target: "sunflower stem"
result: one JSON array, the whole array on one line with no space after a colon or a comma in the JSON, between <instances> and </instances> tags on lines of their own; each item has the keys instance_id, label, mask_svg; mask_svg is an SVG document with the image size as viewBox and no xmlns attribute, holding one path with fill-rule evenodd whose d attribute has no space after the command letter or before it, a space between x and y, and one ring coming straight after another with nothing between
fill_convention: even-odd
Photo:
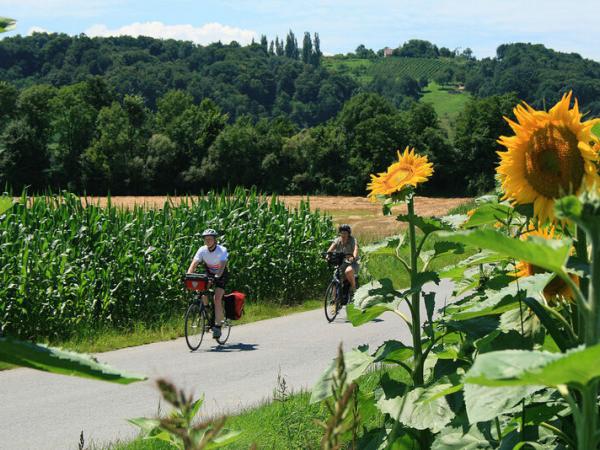
<instances>
[{"instance_id":1,"label":"sunflower stem","mask_svg":"<svg viewBox=\"0 0 600 450\"><path fill-rule=\"evenodd\" d=\"M591 243L592 252L591 255L591 283L588 287L588 304L589 312L586 317L585 332L585 345L588 347L598 344L600 338L600 227L591 226L586 230ZM578 450L597 448L598 435L598 408L597 404L598 392L598 380L593 380L581 389L580 407L582 414L582 422L577 430L578 436ZM579 225L578 227L578 239L579 237ZM580 234L583 235L583 229Z\"/></svg>"},{"instance_id":2,"label":"sunflower stem","mask_svg":"<svg viewBox=\"0 0 600 450\"><path fill-rule=\"evenodd\" d=\"M420 292L413 292L411 303L412 327L413 351L414 361L413 382L415 386L421 386L423 383L423 368L421 340L421 332L420 328L421 324L420 315ZM417 284L418 267L418 257L416 241L416 232L414 222L414 196L410 194L407 205L409 220L409 234L411 257L411 289Z\"/></svg>"},{"instance_id":3,"label":"sunflower stem","mask_svg":"<svg viewBox=\"0 0 600 450\"><path fill-rule=\"evenodd\" d=\"M576 242L575 244L576 254L579 260L587 265L589 262L588 251L587 238L586 231L578 224L576 228ZM589 281L587 278L583 277L580 280L580 286L582 293L584 297L588 297Z\"/></svg>"},{"instance_id":4,"label":"sunflower stem","mask_svg":"<svg viewBox=\"0 0 600 450\"><path fill-rule=\"evenodd\" d=\"M581 419L582 423L577 426L578 443L577 450L582 450L597 449L597 430L598 420L597 411L598 381L592 381L581 389Z\"/></svg>"},{"instance_id":5,"label":"sunflower stem","mask_svg":"<svg viewBox=\"0 0 600 450\"><path fill-rule=\"evenodd\" d=\"M588 325L592 330L586 332L586 344L589 346L597 344L600 340L600 230L593 230L597 232L590 234L592 249L591 272L591 279L592 283L589 287L589 301L588 303L591 310L591 317L593 318L593 322Z\"/></svg>"}]
</instances>

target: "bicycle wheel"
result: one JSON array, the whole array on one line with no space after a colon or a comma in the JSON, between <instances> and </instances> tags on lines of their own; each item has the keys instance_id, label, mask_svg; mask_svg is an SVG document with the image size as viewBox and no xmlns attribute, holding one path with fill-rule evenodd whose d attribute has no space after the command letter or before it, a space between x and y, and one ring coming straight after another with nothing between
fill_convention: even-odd
<instances>
[{"instance_id":1,"label":"bicycle wheel","mask_svg":"<svg viewBox=\"0 0 600 450\"><path fill-rule=\"evenodd\" d=\"M326 318L328 322L332 322L336 317L339 311L340 307L340 300L339 296L340 292L339 285L332 281L327 288L325 295L324 308Z\"/></svg>"},{"instance_id":2,"label":"bicycle wheel","mask_svg":"<svg viewBox=\"0 0 600 450\"><path fill-rule=\"evenodd\" d=\"M207 321L208 322L205 309L201 307L199 303L192 303L186 312L185 319L185 337L188 347L193 351L197 350L201 344L206 328Z\"/></svg>"},{"instance_id":3,"label":"bicycle wheel","mask_svg":"<svg viewBox=\"0 0 600 450\"><path fill-rule=\"evenodd\" d=\"M226 319L222 322L221 327L221 337L215 340L220 344L221 345L222 345L226 343L229 337L231 329L231 325L230 320Z\"/></svg>"}]
</instances>

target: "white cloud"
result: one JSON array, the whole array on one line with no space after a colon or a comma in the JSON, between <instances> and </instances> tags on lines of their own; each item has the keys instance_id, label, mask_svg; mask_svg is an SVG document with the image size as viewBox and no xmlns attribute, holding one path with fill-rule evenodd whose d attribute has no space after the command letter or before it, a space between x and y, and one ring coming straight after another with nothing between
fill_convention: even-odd
<instances>
[{"instance_id":1,"label":"white cloud","mask_svg":"<svg viewBox=\"0 0 600 450\"><path fill-rule=\"evenodd\" d=\"M46 33L50 32L46 29L41 27L35 26L31 26L27 32L27 34L28 36L33 34L34 33Z\"/></svg>"},{"instance_id":2,"label":"white cloud","mask_svg":"<svg viewBox=\"0 0 600 450\"><path fill-rule=\"evenodd\" d=\"M155 38L185 40L204 45L218 41L228 43L234 40L241 44L249 44L253 38L256 39L258 35L255 31L233 27L216 23L208 23L198 27L189 24L169 25L157 21L143 23L137 22L114 29L109 29L106 25L98 24L87 29L85 33L89 36L114 36L127 35L135 37L140 36L147 36Z\"/></svg>"}]
</instances>

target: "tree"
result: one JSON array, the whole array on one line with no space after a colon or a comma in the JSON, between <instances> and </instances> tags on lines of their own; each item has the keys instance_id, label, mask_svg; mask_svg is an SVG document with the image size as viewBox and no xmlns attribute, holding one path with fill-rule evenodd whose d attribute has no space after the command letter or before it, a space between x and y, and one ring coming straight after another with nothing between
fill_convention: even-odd
<instances>
[{"instance_id":1,"label":"tree","mask_svg":"<svg viewBox=\"0 0 600 450\"><path fill-rule=\"evenodd\" d=\"M147 146L147 150L144 158L143 177L146 183L146 187L150 192L163 194L174 192L175 182L178 175L176 162L178 154L176 145L171 140L168 136L161 134L153 134L148 141Z\"/></svg>"},{"instance_id":2,"label":"tree","mask_svg":"<svg viewBox=\"0 0 600 450\"><path fill-rule=\"evenodd\" d=\"M268 41L266 35L261 35L260 41L260 45L265 52L266 54L268 51Z\"/></svg>"},{"instance_id":3,"label":"tree","mask_svg":"<svg viewBox=\"0 0 600 450\"><path fill-rule=\"evenodd\" d=\"M276 35L275 46L276 56L284 56L285 54L284 46L283 41L279 41L278 37Z\"/></svg>"},{"instance_id":4,"label":"tree","mask_svg":"<svg viewBox=\"0 0 600 450\"><path fill-rule=\"evenodd\" d=\"M4 125L15 115L16 111L16 104L18 96L18 92L16 88L11 84L4 81L0 81L0 133Z\"/></svg>"},{"instance_id":5,"label":"tree","mask_svg":"<svg viewBox=\"0 0 600 450\"><path fill-rule=\"evenodd\" d=\"M439 57L439 51L437 47L429 41L416 39L411 39L398 48L394 50L394 54L398 56L405 57L412 57L435 58Z\"/></svg>"},{"instance_id":6,"label":"tree","mask_svg":"<svg viewBox=\"0 0 600 450\"><path fill-rule=\"evenodd\" d=\"M355 54L357 58L368 59L372 59L376 57L376 56L375 52L371 49L367 49L363 44L361 44L355 49Z\"/></svg>"},{"instance_id":7,"label":"tree","mask_svg":"<svg viewBox=\"0 0 600 450\"><path fill-rule=\"evenodd\" d=\"M464 180L462 184L469 195L475 195L487 192L494 187L494 178L495 170L498 160L497 152L502 149L497 142L498 137L502 135L510 135L512 131L504 118L512 116L512 110L519 100L513 93L481 99L471 99L456 121L456 132L454 140L454 146L460 156L460 160L456 162L457 178Z\"/></svg>"},{"instance_id":8,"label":"tree","mask_svg":"<svg viewBox=\"0 0 600 450\"><path fill-rule=\"evenodd\" d=\"M314 33L314 40L312 58L312 65L316 67L320 65L321 61L322 53L320 49L320 40L319 35L318 33Z\"/></svg>"},{"instance_id":9,"label":"tree","mask_svg":"<svg viewBox=\"0 0 600 450\"><path fill-rule=\"evenodd\" d=\"M272 39L270 42L269 51L269 55L273 56L274 54L275 56L275 51L274 42Z\"/></svg>"},{"instance_id":10,"label":"tree","mask_svg":"<svg viewBox=\"0 0 600 450\"><path fill-rule=\"evenodd\" d=\"M0 185L9 185L16 193L29 186L34 191L45 188L46 178L44 171L48 165L47 155L45 146L40 146L38 134L28 121L22 118L11 120L6 126L0 138Z\"/></svg>"},{"instance_id":11,"label":"tree","mask_svg":"<svg viewBox=\"0 0 600 450\"><path fill-rule=\"evenodd\" d=\"M451 82L454 76L454 72L452 68L448 67L446 67L441 70L434 76L434 80L437 84L442 85L443 85L447 84Z\"/></svg>"},{"instance_id":12,"label":"tree","mask_svg":"<svg viewBox=\"0 0 600 450\"><path fill-rule=\"evenodd\" d=\"M302 50L302 61L306 64L311 64L313 61L312 55L313 51L311 37L310 38L310 33L306 32L304 34Z\"/></svg>"},{"instance_id":13,"label":"tree","mask_svg":"<svg viewBox=\"0 0 600 450\"><path fill-rule=\"evenodd\" d=\"M336 118L336 122L347 132L351 133L359 123L381 114L388 115L396 113L396 109L385 99L378 94L370 93L360 93L351 98L344 106Z\"/></svg>"},{"instance_id":14,"label":"tree","mask_svg":"<svg viewBox=\"0 0 600 450\"><path fill-rule=\"evenodd\" d=\"M460 56L468 60L472 60L474 59L473 55L473 51L468 47L462 51L462 52Z\"/></svg>"},{"instance_id":15,"label":"tree","mask_svg":"<svg viewBox=\"0 0 600 450\"><path fill-rule=\"evenodd\" d=\"M439 50L439 56L442 57L452 58L455 57L455 52L446 47L440 47Z\"/></svg>"},{"instance_id":16,"label":"tree","mask_svg":"<svg viewBox=\"0 0 600 450\"><path fill-rule=\"evenodd\" d=\"M95 124L97 112L93 105L86 100L94 98L89 95L89 86L85 83L79 83L74 85L60 88L55 97L50 101L52 123L51 121L52 136L48 145L50 156L49 178L54 186L75 191L79 190L81 174L80 167L80 157L84 150L89 146L95 131Z\"/></svg>"},{"instance_id":17,"label":"tree","mask_svg":"<svg viewBox=\"0 0 600 450\"><path fill-rule=\"evenodd\" d=\"M286 37L285 50L285 56L292 59L299 59L299 52L297 40L293 32L292 33L291 29Z\"/></svg>"},{"instance_id":18,"label":"tree","mask_svg":"<svg viewBox=\"0 0 600 450\"><path fill-rule=\"evenodd\" d=\"M87 192L94 194L105 194L109 192L116 194L129 193L137 193L143 188L139 185L141 173L130 169L140 151L140 137L134 128L130 120L136 120L135 115L131 111L136 109L130 105L138 102L132 97L125 109L117 102L113 102L111 106L102 108L98 114L97 125L98 135L84 152L81 157L82 173L82 183Z\"/></svg>"}]
</instances>

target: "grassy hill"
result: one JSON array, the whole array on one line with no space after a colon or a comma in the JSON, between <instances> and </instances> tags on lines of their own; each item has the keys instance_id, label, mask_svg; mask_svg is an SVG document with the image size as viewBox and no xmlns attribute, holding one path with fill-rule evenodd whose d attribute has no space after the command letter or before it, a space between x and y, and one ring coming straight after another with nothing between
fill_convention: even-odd
<instances>
[{"instance_id":1,"label":"grassy hill","mask_svg":"<svg viewBox=\"0 0 600 450\"><path fill-rule=\"evenodd\" d=\"M451 138L453 135L453 130L452 123L459 113L463 110L465 105L471 96L466 92L459 90L454 86L440 86L434 82L430 82L425 90L421 101L430 103L433 105L442 125L448 132Z\"/></svg>"},{"instance_id":2,"label":"grassy hill","mask_svg":"<svg viewBox=\"0 0 600 450\"><path fill-rule=\"evenodd\" d=\"M421 101L431 103L434 107L441 123L452 137L452 123L470 97L468 93L457 89L453 86L440 86L432 80L439 72L448 67L455 68L463 62L452 58L434 58L398 57L379 58L374 60L355 58L345 58L337 56L335 57L324 57L323 66L330 70L349 75L363 87L368 85L376 74L392 77L407 75L418 80L426 78L430 81L429 85L424 89Z\"/></svg>"}]
</instances>

